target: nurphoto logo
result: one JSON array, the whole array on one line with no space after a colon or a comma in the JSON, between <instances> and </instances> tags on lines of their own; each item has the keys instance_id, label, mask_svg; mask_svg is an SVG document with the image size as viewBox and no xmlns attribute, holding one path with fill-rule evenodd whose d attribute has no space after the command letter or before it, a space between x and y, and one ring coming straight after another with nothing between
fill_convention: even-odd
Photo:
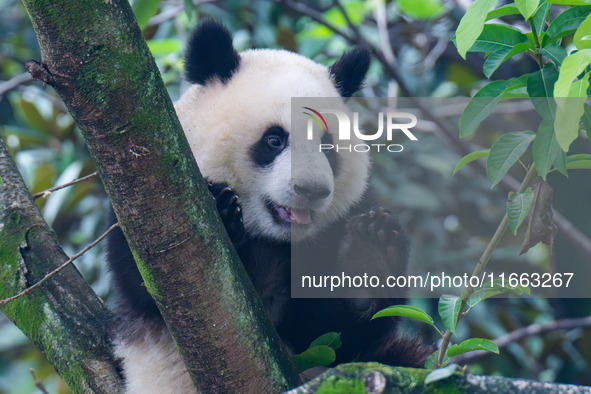
<instances>
[{"instance_id":1,"label":"nurphoto logo","mask_svg":"<svg viewBox=\"0 0 591 394\"><path fill-rule=\"evenodd\" d=\"M307 121L307 139L311 141L314 137L315 123L319 126L320 132L328 132L328 125L324 115L334 115L338 123L338 129L337 133L333 135L338 137L338 143L319 143L319 152L332 150L341 151L348 151L363 152L376 151L401 152L403 148L402 144L372 143L351 144L352 134L360 141L375 141L383 137L385 131L387 142L391 142L395 132L402 132L410 141L418 141L418 138L410 130L417 125L417 118L414 114L403 112L387 112L384 116L384 112L378 112L377 119L378 126L377 131L370 133L361 130L359 124L359 112L352 112L352 121L347 113L341 110L331 109L325 109L315 110L309 107L303 107L306 111L302 113L310 117Z\"/></svg>"}]
</instances>

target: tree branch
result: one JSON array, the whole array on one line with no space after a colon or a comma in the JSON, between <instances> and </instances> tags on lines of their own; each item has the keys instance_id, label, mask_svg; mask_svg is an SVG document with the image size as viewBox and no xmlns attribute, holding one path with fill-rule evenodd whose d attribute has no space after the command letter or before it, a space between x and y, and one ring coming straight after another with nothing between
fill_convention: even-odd
<instances>
[{"instance_id":1,"label":"tree branch","mask_svg":"<svg viewBox=\"0 0 591 394\"><path fill-rule=\"evenodd\" d=\"M494 340L500 350L512 343L518 342L527 337L538 335L560 330L570 330L578 328L582 328L591 329L591 316L580 318L575 318L552 321L553 322L539 324L539 323L520 328L501 336ZM491 353L484 351L474 351L457 356L450 361L461 364L472 362Z\"/></svg>"},{"instance_id":2,"label":"tree branch","mask_svg":"<svg viewBox=\"0 0 591 394\"><path fill-rule=\"evenodd\" d=\"M483 376L467 374L457 371L447 378L426 384L425 379L430 371L423 369L418 369L386 366L378 363L353 363L349 364L343 364L328 370L313 380L285 394L304 394L320 392L333 392L337 393L360 392L375 394L388 393L423 393L428 392L439 393L456 392L470 394L489 392L498 393L507 392L534 393L538 394L563 392L574 393L588 393L588 388L574 385L543 382L494 376Z\"/></svg>"},{"instance_id":3,"label":"tree branch","mask_svg":"<svg viewBox=\"0 0 591 394\"><path fill-rule=\"evenodd\" d=\"M29 293L33 290L41 286L50 279L88 251L89 250L100 242L113 230L119 225L117 223L113 225L97 239L88 245L82 250L74 255L65 262L49 273L47 274L40 280L19 293L6 299L0 300L0 306L3 306L10 302L15 300Z\"/></svg>"},{"instance_id":4,"label":"tree branch","mask_svg":"<svg viewBox=\"0 0 591 394\"><path fill-rule=\"evenodd\" d=\"M278 392L294 386L298 378L225 231L210 193L200 174L169 97L127 0L98 1L90 0L40 2L36 0L23 0L40 42L42 62L29 62L28 66L34 77L52 85L62 98L82 132L147 288L158 306L196 387L200 392Z\"/></svg>"},{"instance_id":5,"label":"tree branch","mask_svg":"<svg viewBox=\"0 0 591 394\"><path fill-rule=\"evenodd\" d=\"M31 75L27 72L15 76L8 80L0 82L0 97L11 90L16 89L20 85L24 83L32 80Z\"/></svg>"},{"instance_id":6,"label":"tree branch","mask_svg":"<svg viewBox=\"0 0 591 394\"><path fill-rule=\"evenodd\" d=\"M36 199L42 197L46 198L54 192L73 185L78 183L86 181L96 176L98 174L96 171L92 173L83 177L75 179L65 184L50 188L46 190L37 193L33 195L33 198Z\"/></svg>"},{"instance_id":7,"label":"tree branch","mask_svg":"<svg viewBox=\"0 0 591 394\"><path fill-rule=\"evenodd\" d=\"M73 391L107 393L121 392L124 386L116 370L117 364L111 351L108 335L113 316L73 266L67 266L40 289L1 307L6 316L18 326L44 354ZM0 248L1 279L0 284L0 298L5 298L20 292L68 259L58 243L55 236L43 219L40 212L25 185L2 139L0 138Z\"/></svg>"}]
</instances>

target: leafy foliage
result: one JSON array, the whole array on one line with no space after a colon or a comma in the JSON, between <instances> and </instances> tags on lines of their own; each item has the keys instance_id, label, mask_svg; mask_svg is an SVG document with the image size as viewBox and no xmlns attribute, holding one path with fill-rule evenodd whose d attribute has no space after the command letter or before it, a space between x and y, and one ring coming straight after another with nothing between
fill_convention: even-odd
<instances>
[{"instance_id":1,"label":"leafy foliage","mask_svg":"<svg viewBox=\"0 0 591 394\"><path fill-rule=\"evenodd\" d=\"M297 369L300 373L306 370L319 366L327 366L334 362L336 358L336 353L334 352L342 346L339 333L329 332L314 340L304 352L292 356L292 360Z\"/></svg>"}]
</instances>

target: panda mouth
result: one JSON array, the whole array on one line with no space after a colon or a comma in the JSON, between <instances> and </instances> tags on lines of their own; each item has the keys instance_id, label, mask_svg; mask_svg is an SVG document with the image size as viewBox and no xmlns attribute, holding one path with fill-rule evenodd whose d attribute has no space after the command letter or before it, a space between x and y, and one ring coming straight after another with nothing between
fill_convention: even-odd
<instances>
[{"instance_id":1,"label":"panda mouth","mask_svg":"<svg viewBox=\"0 0 591 394\"><path fill-rule=\"evenodd\" d=\"M310 209L306 208L296 208L288 207L280 205L274 205L267 201L267 207L272 214L275 221L285 225L290 225L294 223L301 225L306 225L311 223L311 214Z\"/></svg>"}]
</instances>

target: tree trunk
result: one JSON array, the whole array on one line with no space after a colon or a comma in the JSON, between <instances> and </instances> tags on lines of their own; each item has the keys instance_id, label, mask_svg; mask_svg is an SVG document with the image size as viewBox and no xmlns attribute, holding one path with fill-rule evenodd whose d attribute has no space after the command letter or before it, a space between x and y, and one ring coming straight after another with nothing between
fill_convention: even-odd
<instances>
[{"instance_id":1,"label":"tree trunk","mask_svg":"<svg viewBox=\"0 0 591 394\"><path fill-rule=\"evenodd\" d=\"M70 265L37 289L4 305L2 310L32 341L46 356L71 389L75 392L115 393L123 391L122 381L115 369L115 362L109 346L108 334L109 330L108 324L112 319L112 314L81 276L74 266ZM62 250L54 234L43 219L31 195L26 187L4 142L0 139L0 248L0 299L8 298L22 291L68 260L68 256Z\"/></svg>"},{"instance_id":2,"label":"tree trunk","mask_svg":"<svg viewBox=\"0 0 591 394\"><path fill-rule=\"evenodd\" d=\"M279 392L297 384L297 376L226 234L208 190L200 174L159 73L135 20L127 0L23 0L40 42L42 63L29 62L28 67L33 77L52 85L62 97L83 134L149 292L155 300L179 349L195 385L202 391L243 392Z\"/></svg>"}]
</instances>

